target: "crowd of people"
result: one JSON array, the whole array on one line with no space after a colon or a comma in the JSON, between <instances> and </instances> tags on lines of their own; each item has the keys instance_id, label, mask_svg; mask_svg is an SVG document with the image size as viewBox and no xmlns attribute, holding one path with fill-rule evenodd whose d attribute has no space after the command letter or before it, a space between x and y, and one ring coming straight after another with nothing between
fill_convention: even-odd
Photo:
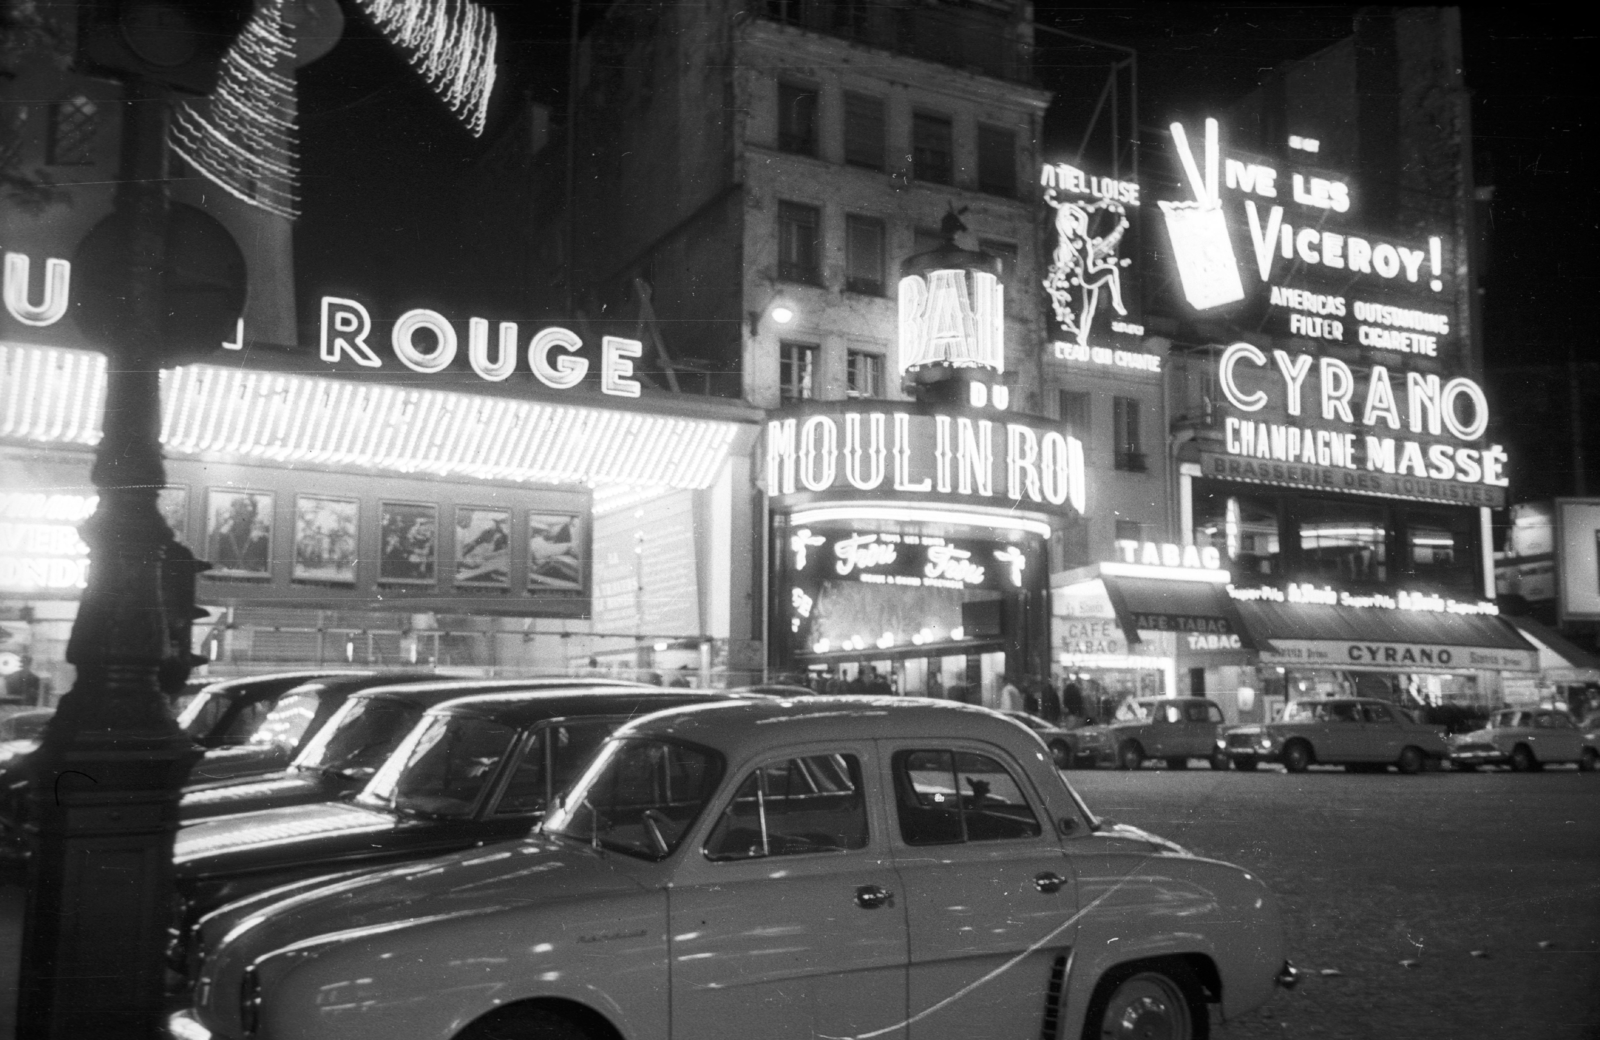
<instances>
[{"instance_id":1,"label":"crowd of people","mask_svg":"<svg viewBox=\"0 0 1600 1040\"><path fill-rule=\"evenodd\" d=\"M1055 725L1072 725L1093 715L1095 696L1087 697L1077 682L1070 679L1062 681L1034 676L1000 675L996 700L988 706L1004 711L1027 712ZM897 691L889 675L872 665L863 665L852 675L846 676L840 672L810 673L803 684L820 694L856 694L890 696L904 693L979 705L985 704L981 685L974 683L953 683L946 685L938 673L931 674L926 691Z\"/></svg>"}]
</instances>

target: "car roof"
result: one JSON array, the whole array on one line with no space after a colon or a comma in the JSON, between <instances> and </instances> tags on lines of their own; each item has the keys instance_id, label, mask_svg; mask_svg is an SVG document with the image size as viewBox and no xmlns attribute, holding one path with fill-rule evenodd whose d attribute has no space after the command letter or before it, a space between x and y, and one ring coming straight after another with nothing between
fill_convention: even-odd
<instances>
[{"instance_id":1,"label":"car roof","mask_svg":"<svg viewBox=\"0 0 1600 1040\"><path fill-rule=\"evenodd\" d=\"M338 677L350 677L367 676L375 674L369 670L329 669L262 674L221 679L203 686L198 693L218 695L248 694L258 689L273 688L285 690L307 682Z\"/></svg>"},{"instance_id":2,"label":"car roof","mask_svg":"<svg viewBox=\"0 0 1600 1040\"><path fill-rule=\"evenodd\" d=\"M663 688L641 683L582 677L532 677L515 679L454 678L387 684L367 687L352 695L352 699L382 699L400 701L427 708L452 700L478 694L534 692L552 690L574 691L584 689L629 689L637 691L655 691Z\"/></svg>"},{"instance_id":3,"label":"car roof","mask_svg":"<svg viewBox=\"0 0 1600 1040\"><path fill-rule=\"evenodd\" d=\"M514 726L524 726L549 719L569 716L632 715L648 714L684 705L719 702L734 697L751 697L731 691L641 687L569 687L479 694L453 697L431 708L429 716L479 717Z\"/></svg>"},{"instance_id":4,"label":"car roof","mask_svg":"<svg viewBox=\"0 0 1600 1040\"><path fill-rule=\"evenodd\" d=\"M632 722L618 732L617 736L666 736L714 747L735 759L770 748L831 741L903 738L942 740L953 738L979 739L1009 747L1018 757L1041 751L1037 737L1017 721L989 709L957 702L905 697L815 696L805 698L725 701L666 710Z\"/></svg>"},{"instance_id":5,"label":"car roof","mask_svg":"<svg viewBox=\"0 0 1600 1040\"><path fill-rule=\"evenodd\" d=\"M1393 707L1399 707L1391 702L1378 698L1360 697L1333 697L1329 698L1305 698L1289 702L1295 704L1378 704Z\"/></svg>"},{"instance_id":6,"label":"car roof","mask_svg":"<svg viewBox=\"0 0 1600 1040\"><path fill-rule=\"evenodd\" d=\"M1213 703L1209 698L1188 696L1170 697L1159 696L1157 697L1145 697L1133 698L1138 703L1180 703L1184 702L1201 703Z\"/></svg>"}]
</instances>

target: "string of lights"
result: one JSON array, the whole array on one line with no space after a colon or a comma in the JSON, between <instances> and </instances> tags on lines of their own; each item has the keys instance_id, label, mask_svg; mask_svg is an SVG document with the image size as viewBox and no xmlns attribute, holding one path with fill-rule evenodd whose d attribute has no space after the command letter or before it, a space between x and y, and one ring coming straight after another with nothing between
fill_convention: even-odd
<instances>
[{"instance_id":1,"label":"string of lights","mask_svg":"<svg viewBox=\"0 0 1600 1040\"><path fill-rule=\"evenodd\" d=\"M403 50L444 101L475 135L482 133L495 75L496 25L490 12L471 0L357 0L360 7L384 36Z\"/></svg>"},{"instance_id":2,"label":"string of lights","mask_svg":"<svg viewBox=\"0 0 1600 1040\"><path fill-rule=\"evenodd\" d=\"M223 59L216 89L210 98L177 104L168 134L170 147L199 173L242 201L291 220L298 215L295 86L292 76L293 45L283 21L284 0L270 0L259 6Z\"/></svg>"}]
</instances>

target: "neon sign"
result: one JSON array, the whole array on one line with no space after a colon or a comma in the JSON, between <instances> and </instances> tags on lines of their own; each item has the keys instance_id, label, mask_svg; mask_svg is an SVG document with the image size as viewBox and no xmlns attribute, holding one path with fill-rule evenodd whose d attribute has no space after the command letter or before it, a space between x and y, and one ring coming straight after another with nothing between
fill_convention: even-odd
<instances>
[{"instance_id":1,"label":"neon sign","mask_svg":"<svg viewBox=\"0 0 1600 1040\"><path fill-rule=\"evenodd\" d=\"M18 322L33 327L45 327L55 324L65 315L69 302L71 266L69 261L51 257L45 261L42 295L37 303L30 301L31 261L26 254L6 252L4 258L3 285L3 298L6 311Z\"/></svg>"},{"instance_id":2,"label":"neon sign","mask_svg":"<svg viewBox=\"0 0 1600 1040\"><path fill-rule=\"evenodd\" d=\"M993 274L977 270L943 269L921 274L908 274L900 279L898 301L900 366L902 370L942 362L958 368L987 368L997 372L1004 372L1004 287Z\"/></svg>"},{"instance_id":3,"label":"neon sign","mask_svg":"<svg viewBox=\"0 0 1600 1040\"><path fill-rule=\"evenodd\" d=\"M0 492L0 589L23 592L59 592L85 589L89 563L89 550L78 535L77 525L94 512L98 496L34 493Z\"/></svg>"}]
</instances>

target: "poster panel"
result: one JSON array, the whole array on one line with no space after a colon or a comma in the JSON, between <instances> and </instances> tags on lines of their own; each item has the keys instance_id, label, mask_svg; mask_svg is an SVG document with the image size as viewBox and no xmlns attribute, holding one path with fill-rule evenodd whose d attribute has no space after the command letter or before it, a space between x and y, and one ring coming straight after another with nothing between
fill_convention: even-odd
<instances>
[{"instance_id":1,"label":"poster panel","mask_svg":"<svg viewBox=\"0 0 1600 1040\"><path fill-rule=\"evenodd\" d=\"M211 578L224 577L270 580L275 497L271 493L247 490L210 488L208 492L207 509L207 557L214 567L206 575Z\"/></svg>"},{"instance_id":2,"label":"poster panel","mask_svg":"<svg viewBox=\"0 0 1600 1040\"><path fill-rule=\"evenodd\" d=\"M355 584L358 546L358 502L352 499L299 495L296 500L296 518L293 580L347 584Z\"/></svg>"}]
</instances>

